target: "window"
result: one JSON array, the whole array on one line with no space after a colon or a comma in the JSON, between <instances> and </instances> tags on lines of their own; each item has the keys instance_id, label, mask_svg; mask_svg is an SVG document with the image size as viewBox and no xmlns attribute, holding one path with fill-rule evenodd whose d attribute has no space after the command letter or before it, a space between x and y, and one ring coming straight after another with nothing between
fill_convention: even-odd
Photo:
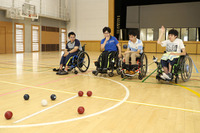
<instances>
[{"instance_id":1,"label":"window","mask_svg":"<svg viewBox=\"0 0 200 133\"><path fill-rule=\"evenodd\" d=\"M140 32L140 38L142 41L146 41L147 40L146 37L147 39L146 33L146 29L141 29Z\"/></svg>"},{"instance_id":2,"label":"window","mask_svg":"<svg viewBox=\"0 0 200 133\"><path fill-rule=\"evenodd\" d=\"M197 39L197 32L196 28L189 28L189 41L196 41Z\"/></svg>"},{"instance_id":3,"label":"window","mask_svg":"<svg viewBox=\"0 0 200 133\"><path fill-rule=\"evenodd\" d=\"M35 25L32 25L32 52L39 52L40 48L40 27Z\"/></svg>"},{"instance_id":4,"label":"window","mask_svg":"<svg viewBox=\"0 0 200 133\"><path fill-rule=\"evenodd\" d=\"M67 37L66 33L66 29L61 29L61 50L64 50L66 47L66 40L67 42L66 35Z\"/></svg>"},{"instance_id":5,"label":"window","mask_svg":"<svg viewBox=\"0 0 200 133\"><path fill-rule=\"evenodd\" d=\"M24 46L24 34L25 36L24 31L24 24L15 24L15 44L16 52L24 52L25 47Z\"/></svg>"},{"instance_id":6,"label":"window","mask_svg":"<svg viewBox=\"0 0 200 133\"><path fill-rule=\"evenodd\" d=\"M184 41L188 41L188 28L181 28L181 39Z\"/></svg>"},{"instance_id":7,"label":"window","mask_svg":"<svg viewBox=\"0 0 200 133\"><path fill-rule=\"evenodd\" d=\"M153 41L153 28L141 28L140 31L140 39L143 41Z\"/></svg>"},{"instance_id":8,"label":"window","mask_svg":"<svg viewBox=\"0 0 200 133\"><path fill-rule=\"evenodd\" d=\"M147 28L147 41L153 41L153 28Z\"/></svg>"}]
</instances>

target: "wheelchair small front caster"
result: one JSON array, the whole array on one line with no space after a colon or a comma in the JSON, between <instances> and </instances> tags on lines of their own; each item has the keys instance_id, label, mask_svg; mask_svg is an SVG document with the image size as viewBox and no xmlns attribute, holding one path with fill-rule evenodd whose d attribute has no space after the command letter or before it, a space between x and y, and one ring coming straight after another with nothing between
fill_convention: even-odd
<instances>
[{"instance_id":1,"label":"wheelchair small front caster","mask_svg":"<svg viewBox=\"0 0 200 133\"><path fill-rule=\"evenodd\" d=\"M122 72L121 77L122 78L126 77L125 76Z\"/></svg>"},{"instance_id":2,"label":"wheelchair small front caster","mask_svg":"<svg viewBox=\"0 0 200 133\"><path fill-rule=\"evenodd\" d=\"M138 77L138 79L142 80L143 78L142 74L139 74Z\"/></svg>"},{"instance_id":3,"label":"wheelchair small front caster","mask_svg":"<svg viewBox=\"0 0 200 133\"><path fill-rule=\"evenodd\" d=\"M109 77L113 77L114 75L114 73L112 72L110 72L108 73Z\"/></svg>"},{"instance_id":4,"label":"wheelchair small front caster","mask_svg":"<svg viewBox=\"0 0 200 133\"><path fill-rule=\"evenodd\" d=\"M177 84L179 80L179 78L177 76L175 79L175 83Z\"/></svg>"},{"instance_id":5,"label":"wheelchair small front caster","mask_svg":"<svg viewBox=\"0 0 200 133\"><path fill-rule=\"evenodd\" d=\"M92 72L96 77L98 75L98 71L96 70L92 71Z\"/></svg>"},{"instance_id":6,"label":"wheelchair small front caster","mask_svg":"<svg viewBox=\"0 0 200 133\"><path fill-rule=\"evenodd\" d=\"M118 68L117 70L117 74L120 75L122 74L121 69Z\"/></svg>"},{"instance_id":7,"label":"wheelchair small front caster","mask_svg":"<svg viewBox=\"0 0 200 133\"><path fill-rule=\"evenodd\" d=\"M77 74L78 74L78 71L75 70L74 73Z\"/></svg>"}]
</instances>

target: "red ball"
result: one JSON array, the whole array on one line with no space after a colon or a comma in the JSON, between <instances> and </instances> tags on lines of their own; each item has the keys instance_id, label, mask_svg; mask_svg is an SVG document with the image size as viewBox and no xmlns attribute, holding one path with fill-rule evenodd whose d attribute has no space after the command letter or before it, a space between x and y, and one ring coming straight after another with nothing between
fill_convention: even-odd
<instances>
[{"instance_id":1,"label":"red ball","mask_svg":"<svg viewBox=\"0 0 200 133\"><path fill-rule=\"evenodd\" d=\"M92 91L88 91L87 94L88 97L92 96Z\"/></svg>"},{"instance_id":2,"label":"red ball","mask_svg":"<svg viewBox=\"0 0 200 133\"><path fill-rule=\"evenodd\" d=\"M5 116L5 117L7 120L12 118L13 114L11 111L7 111L4 116Z\"/></svg>"},{"instance_id":3,"label":"red ball","mask_svg":"<svg viewBox=\"0 0 200 133\"><path fill-rule=\"evenodd\" d=\"M78 111L79 114L83 114L85 110L84 107L80 106L82 107L79 107L77 111Z\"/></svg>"},{"instance_id":4,"label":"red ball","mask_svg":"<svg viewBox=\"0 0 200 133\"><path fill-rule=\"evenodd\" d=\"M84 93L82 92L84 91L79 91L78 94L81 98L82 97Z\"/></svg>"}]
</instances>

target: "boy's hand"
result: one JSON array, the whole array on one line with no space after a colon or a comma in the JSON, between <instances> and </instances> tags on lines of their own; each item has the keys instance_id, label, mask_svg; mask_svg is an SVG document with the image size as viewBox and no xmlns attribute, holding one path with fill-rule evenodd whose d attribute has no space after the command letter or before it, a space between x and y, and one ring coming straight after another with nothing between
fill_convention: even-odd
<instances>
[{"instance_id":1,"label":"boy's hand","mask_svg":"<svg viewBox=\"0 0 200 133\"><path fill-rule=\"evenodd\" d=\"M164 33L165 33L165 27L163 25L161 28L161 32Z\"/></svg>"},{"instance_id":2,"label":"boy's hand","mask_svg":"<svg viewBox=\"0 0 200 133\"><path fill-rule=\"evenodd\" d=\"M70 52L66 51L63 56L66 57L69 53Z\"/></svg>"},{"instance_id":3,"label":"boy's hand","mask_svg":"<svg viewBox=\"0 0 200 133\"><path fill-rule=\"evenodd\" d=\"M124 55L125 54L127 54L131 52L132 51L125 51Z\"/></svg>"},{"instance_id":4,"label":"boy's hand","mask_svg":"<svg viewBox=\"0 0 200 133\"><path fill-rule=\"evenodd\" d=\"M106 43L110 38L108 35L106 38Z\"/></svg>"},{"instance_id":5,"label":"boy's hand","mask_svg":"<svg viewBox=\"0 0 200 133\"><path fill-rule=\"evenodd\" d=\"M118 57L121 58L122 56L121 52L120 54L119 52Z\"/></svg>"}]
</instances>

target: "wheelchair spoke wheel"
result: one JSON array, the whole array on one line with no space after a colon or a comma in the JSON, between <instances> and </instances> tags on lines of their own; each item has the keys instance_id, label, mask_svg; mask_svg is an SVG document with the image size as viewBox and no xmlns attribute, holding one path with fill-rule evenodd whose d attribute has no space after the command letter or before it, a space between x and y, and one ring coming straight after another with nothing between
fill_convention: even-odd
<instances>
[{"instance_id":1,"label":"wheelchair spoke wheel","mask_svg":"<svg viewBox=\"0 0 200 133\"><path fill-rule=\"evenodd\" d=\"M90 60L89 55L85 52L81 52L78 57L77 64L78 69L82 72L86 72L88 69L90 64Z\"/></svg>"},{"instance_id":2,"label":"wheelchair spoke wheel","mask_svg":"<svg viewBox=\"0 0 200 133\"><path fill-rule=\"evenodd\" d=\"M184 56L186 57L182 60L181 65L181 77L184 82L188 81L190 79L192 72L193 64L192 63L192 59L188 56Z\"/></svg>"},{"instance_id":3,"label":"wheelchair spoke wheel","mask_svg":"<svg viewBox=\"0 0 200 133\"><path fill-rule=\"evenodd\" d=\"M140 65L141 72L141 76L144 77L145 77L147 72L148 66L148 62L147 57L144 53L141 58L141 67Z\"/></svg>"}]
</instances>

